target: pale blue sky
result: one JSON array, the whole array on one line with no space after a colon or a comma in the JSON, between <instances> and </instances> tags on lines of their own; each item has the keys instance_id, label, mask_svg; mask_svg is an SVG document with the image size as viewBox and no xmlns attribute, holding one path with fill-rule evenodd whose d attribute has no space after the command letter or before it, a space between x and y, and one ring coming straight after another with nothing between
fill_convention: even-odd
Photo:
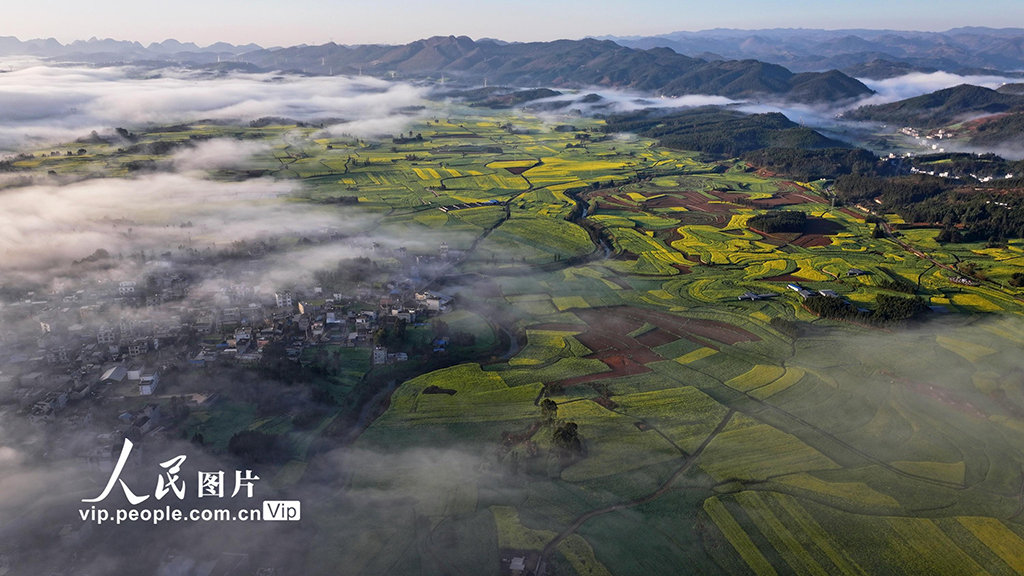
<instances>
[{"instance_id":1,"label":"pale blue sky","mask_svg":"<svg viewBox=\"0 0 1024 576\"><path fill-rule=\"evenodd\" d=\"M63 42L95 36L148 42L172 37L205 45L219 40L237 43L255 42L265 45L319 44L332 40L341 43L401 43L433 35L463 35L525 41L605 35L645 35L720 27L741 28L803 27L808 28L876 28L940 30L961 26L1024 27L1022 0L539 0L496 1L444 0L36 0L6 3L0 22L0 34L23 38L54 37Z\"/></svg>"}]
</instances>

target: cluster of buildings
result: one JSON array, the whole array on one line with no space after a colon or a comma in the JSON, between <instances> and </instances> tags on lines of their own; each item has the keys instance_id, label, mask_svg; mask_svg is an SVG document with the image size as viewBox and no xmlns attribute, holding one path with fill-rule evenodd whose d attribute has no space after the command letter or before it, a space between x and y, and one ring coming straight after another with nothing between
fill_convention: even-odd
<instances>
[{"instance_id":1,"label":"cluster of buildings","mask_svg":"<svg viewBox=\"0 0 1024 576\"><path fill-rule=\"evenodd\" d=\"M959 179L960 177L948 171L923 170L916 167L911 167L909 171L913 174L922 174L932 176L936 176L944 178L950 178ZM984 183L990 182L1001 178L995 176L980 176L977 174L973 173L968 175L971 178L979 182ZM1012 173L1008 173L1001 177L1006 180L1011 180L1018 176Z\"/></svg>"},{"instance_id":2,"label":"cluster of buildings","mask_svg":"<svg viewBox=\"0 0 1024 576\"><path fill-rule=\"evenodd\" d=\"M954 283L966 286L979 286L979 282L973 279L967 277L961 276L950 278L950 281Z\"/></svg>"},{"instance_id":3,"label":"cluster of buildings","mask_svg":"<svg viewBox=\"0 0 1024 576\"><path fill-rule=\"evenodd\" d=\"M17 442L36 458L78 463L100 482L111 476L123 438L129 438L143 454L161 449L165 442L181 436L180 424L194 407L206 406L220 396L216 389L184 391L174 384L186 373L215 364L258 363L268 343L283 343L289 358L297 362L306 350L320 346L363 347L375 365L409 360L405 353L374 344L377 332L402 324L418 325L451 309L452 296L427 290L418 270L435 273L459 255L442 244L439 256L410 257L404 249L378 251L399 264L344 294L318 286L292 286L290 290L265 291L247 262L231 271L205 271L201 280L165 261L145 266L139 277L108 280L27 293L0 302L0 424L10 442ZM59 540L62 550L76 551L94 539L92 523L77 523L60 526ZM203 559L205 567L236 559L221 557ZM0 541L0 575L8 554ZM187 557L175 554L166 564L180 563ZM132 458L131 467L145 458ZM272 568L257 571L270 576Z\"/></svg>"},{"instance_id":4,"label":"cluster of buildings","mask_svg":"<svg viewBox=\"0 0 1024 576\"><path fill-rule=\"evenodd\" d=\"M933 130L923 135L920 130L912 127L904 127L899 130L900 133L913 138L918 139L923 143L928 140L943 140L955 138L958 133L941 128L936 130Z\"/></svg>"},{"instance_id":5,"label":"cluster of buildings","mask_svg":"<svg viewBox=\"0 0 1024 576\"><path fill-rule=\"evenodd\" d=\"M829 289L814 291L803 287L794 283L790 283L786 287L796 292L805 300L809 298L817 296L830 297L840 297L835 291ZM770 299L779 296L775 293L756 293L748 291L738 296L738 300L743 301L758 301ZM848 277L855 277L868 275L868 272L857 268L850 268L845 275Z\"/></svg>"},{"instance_id":6,"label":"cluster of buildings","mask_svg":"<svg viewBox=\"0 0 1024 576\"><path fill-rule=\"evenodd\" d=\"M487 201L462 203L438 207L438 210L445 212L455 211L465 209L498 205L501 204L496 200L489 200Z\"/></svg>"},{"instance_id":7,"label":"cluster of buildings","mask_svg":"<svg viewBox=\"0 0 1024 576\"><path fill-rule=\"evenodd\" d=\"M919 130L915 128L911 127L903 127L898 130L899 133L909 137L917 139L922 138Z\"/></svg>"},{"instance_id":8,"label":"cluster of buildings","mask_svg":"<svg viewBox=\"0 0 1024 576\"><path fill-rule=\"evenodd\" d=\"M283 337L285 330L290 334L284 339L288 357L297 361L307 347L322 345L349 347L373 346L375 334L380 330L391 328L400 322L411 326L448 311L453 297L438 292L415 290L415 281L400 280L376 289L365 287L359 288L352 294L334 294L316 299L296 300L292 293L276 293L274 297L288 308L287 302L294 301L293 311L282 319L284 324L248 327L236 331L234 340L229 339L216 346L202 346L192 360L192 364L205 363L227 354L243 360L258 358L258 353L268 341ZM408 360L405 353L381 354L382 347L375 347L373 354L374 364L381 364Z\"/></svg>"},{"instance_id":9,"label":"cluster of buildings","mask_svg":"<svg viewBox=\"0 0 1024 576\"><path fill-rule=\"evenodd\" d=\"M795 283L790 283L786 287L796 292L805 300L817 296L836 298L840 296L834 291L829 289L814 291L805 288Z\"/></svg>"},{"instance_id":10,"label":"cluster of buildings","mask_svg":"<svg viewBox=\"0 0 1024 576\"><path fill-rule=\"evenodd\" d=\"M94 397L103 384L122 383L133 388L135 395L152 395L157 392L163 367L186 342L192 316L185 304L175 305L188 295L190 281L183 275L168 273L151 275L143 284L129 280L90 285L79 289L59 288L48 294L28 293L22 298L4 304L0 336L0 406L13 407L16 413L25 413L33 424L53 422L67 412L67 405Z\"/></svg>"},{"instance_id":11,"label":"cluster of buildings","mask_svg":"<svg viewBox=\"0 0 1024 576\"><path fill-rule=\"evenodd\" d=\"M739 301L757 301L769 299L778 296L778 294L772 293L754 293L748 291L738 297Z\"/></svg>"},{"instance_id":12,"label":"cluster of buildings","mask_svg":"<svg viewBox=\"0 0 1024 576\"><path fill-rule=\"evenodd\" d=\"M899 133L916 140L918 144L935 151L941 152L945 152L945 148L940 148L939 144L934 144L930 142L952 139L957 137L957 133L943 129L934 130L923 135L920 129L909 127L903 127L898 130Z\"/></svg>"},{"instance_id":13,"label":"cluster of buildings","mask_svg":"<svg viewBox=\"0 0 1024 576\"><path fill-rule=\"evenodd\" d=\"M266 343L283 341L289 358L297 361L305 348L322 345L374 348L374 334L402 322L411 326L450 309L451 296L421 289L422 281L396 273L393 280L357 288L351 293L326 293L322 287L296 286L289 291L265 292L255 281L255 273L243 271L230 279L222 277L199 283L167 266L140 279L125 279L73 288L60 287L49 293L29 293L0 307L0 411L26 415L34 425L43 425L61 418L68 405L114 389L108 396L156 396L162 393L166 372L199 367L218 361L257 362ZM408 360L405 353L374 349L368 352L378 364Z\"/></svg>"}]
</instances>

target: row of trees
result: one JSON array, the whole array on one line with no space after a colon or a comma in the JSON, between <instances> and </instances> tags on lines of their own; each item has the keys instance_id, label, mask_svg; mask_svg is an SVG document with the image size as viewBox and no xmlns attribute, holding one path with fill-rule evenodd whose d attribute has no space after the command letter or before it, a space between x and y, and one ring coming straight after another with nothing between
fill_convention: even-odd
<instances>
[{"instance_id":1,"label":"row of trees","mask_svg":"<svg viewBox=\"0 0 1024 576\"><path fill-rule=\"evenodd\" d=\"M269 464L282 462L289 458L287 447L283 443L280 436L253 430L244 430L234 434L228 441L228 452L248 463L260 464L265 463Z\"/></svg>"},{"instance_id":2,"label":"row of trees","mask_svg":"<svg viewBox=\"0 0 1024 576\"><path fill-rule=\"evenodd\" d=\"M748 220L748 226L757 230L768 233L797 233L802 232L806 223L806 213L799 211L792 211L783 210L767 212L753 217Z\"/></svg>"},{"instance_id":3,"label":"row of trees","mask_svg":"<svg viewBox=\"0 0 1024 576\"><path fill-rule=\"evenodd\" d=\"M878 294L875 299L876 305L874 310L862 310L850 303L840 298L830 297L813 297L805 300L805 306L814 313L824 318L843 320L877 326L884 326L898 323L916 317L927 308L922 298L909 298L882 294Z\"/></svg>"},{"instance_id":4,"label":"row of trees","mask_svg":"<svg viewBox=\"0 0 1024 576\"><path fill-rule=\"evenodd\" d=\"M885 165L870 151L863 149L837 148L815 149L787 148L771 147L746 153L741 158L755 166L777 173L784 174L802 181L816 180L821 178L834 179L840 176L853 174L862 175L876 175L885 172Z\"/></svg>"}]
</instances>

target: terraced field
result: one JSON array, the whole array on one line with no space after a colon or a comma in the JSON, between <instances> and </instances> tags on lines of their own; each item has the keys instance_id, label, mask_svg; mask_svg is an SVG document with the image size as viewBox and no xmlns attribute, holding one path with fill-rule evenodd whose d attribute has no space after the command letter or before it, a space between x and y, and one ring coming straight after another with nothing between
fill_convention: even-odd
<instances>
[{"instance_id":1,"label":"terraced field","mask_svg":"<svg viewBox=\"0 0 1024 576\"><path fill-rule=\"evenodd\" d=\"M936 230L908 230L902 239L920 253L878 237L857 209L831 209L823 182L801 183L761 177L740 162L703 162L696 155L665 150L648 140L603 138L599 120L572 118L576 132L555 132L540 118L524 114L429 117L413 128L424 139L391 145L317 134L313 128L269 127L259 137L281 142L252 160L263 176L296 181L291 201L316 203L341 218L358 214L359 233L388 247L401 237L412 254L434 255L442 241L459 254L437 286L459 296L450 323L478 335L483 351L495 345L496 324L519 340L506 354L417 376L398 385L386 412L365 431L339 465L345 479L310 515L317 530L303 570L308 573L352 573L507 574L500 558L523 554L561 574L849 574L1020 573L1024 568L1024 419L1022 291L1006 284L1012 273L1024 270L1024 244L1014 240L1005 248L935 243ZM829 291L868 311L901 284L935 308L912 325L871 328L817 317L790 285ZM802 234L764 234L746 226L750 216L781 208L806 212L811 223ZM974 287L951 282L956 262L975 262L992 281ZM568 421L577 424L579 450L558 443L556 431ZM255 417L241 405L236 418L248 426ZM225 135L221 126L199 126L196 132ZM75 163L106 162L99 150ZM213 176L232 180L241 174L222 170ZM163 139L188 138L187 132L156 135ZM455 393L424 393L432 385ZM746 291L764 298L740 301Z\"/></svg>"},{"instance_id":2,"label":"terraced field","mask_svg":"<svg viewBox=\"0 0 1024 576\"><path fill-rule=\"evenodd\" d=\"M489 279L488 304L509 310L524 346L509 360L461 367L467 376L435 372L401 386L391 409L362 436L358 446L395 458L409 449L457 450L473 463L465 477L479 491L475 506L460 513L428 516L471 542L481 515L494 519L501 553L539 554L562 574L739 573L1014 573L1022 562L1014 547L1021 536L1024 411L1015 356L1024 335L1018 291L953 285L952 273L883 239L875 239L860 212L831 209L820 185L763 179L735 163L725 170L636 141L633 145L593 143L583 152L527 160L492 161L487 168L516 167L532 186L526 195L508 195L510 216L462 265ZM895 276L940 310L912 328L868 329L814 317L787 283L835 293L869 309ZM745 226L750 215L782 208L807 212L813 224L804 235L765 235ZM551 432L566 420L576 423L586 449L569 460L557 456ZM1001 252L966 252L998 262L997 274L1011 274L1019 245L1013 243ZM452 396L417 396L428 381L460 391ZM469 569L447 550L435 548L441 564L453 571ZM554 420L541 417L543 398L558 405ZM419 487L407 493L425 502L441 494ZM736 298L747 291L775 296L743 303ZM587 202L586 217L573 217L576 198ZM942 248L915 236L932 256ZM557 186L580 186L571 198ZM502 573L496 564L482 573Z\"/></svg>"}]
</instances>

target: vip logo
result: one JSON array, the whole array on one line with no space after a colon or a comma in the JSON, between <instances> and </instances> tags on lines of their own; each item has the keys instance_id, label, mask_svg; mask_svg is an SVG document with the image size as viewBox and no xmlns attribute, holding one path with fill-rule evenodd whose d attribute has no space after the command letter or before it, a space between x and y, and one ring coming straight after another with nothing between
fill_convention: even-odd
<instances>
[{"instance_id":1,"label":"vip logo","mask_svg":"<svg viewBox=\"0 0 1024 576\"><path fill-rule=\"evenodd\" d=\"M264 501L263 506L262 519L265 521L296 521L300 520L301 505L300 501Z\"/></svg>"}]
</instances>

